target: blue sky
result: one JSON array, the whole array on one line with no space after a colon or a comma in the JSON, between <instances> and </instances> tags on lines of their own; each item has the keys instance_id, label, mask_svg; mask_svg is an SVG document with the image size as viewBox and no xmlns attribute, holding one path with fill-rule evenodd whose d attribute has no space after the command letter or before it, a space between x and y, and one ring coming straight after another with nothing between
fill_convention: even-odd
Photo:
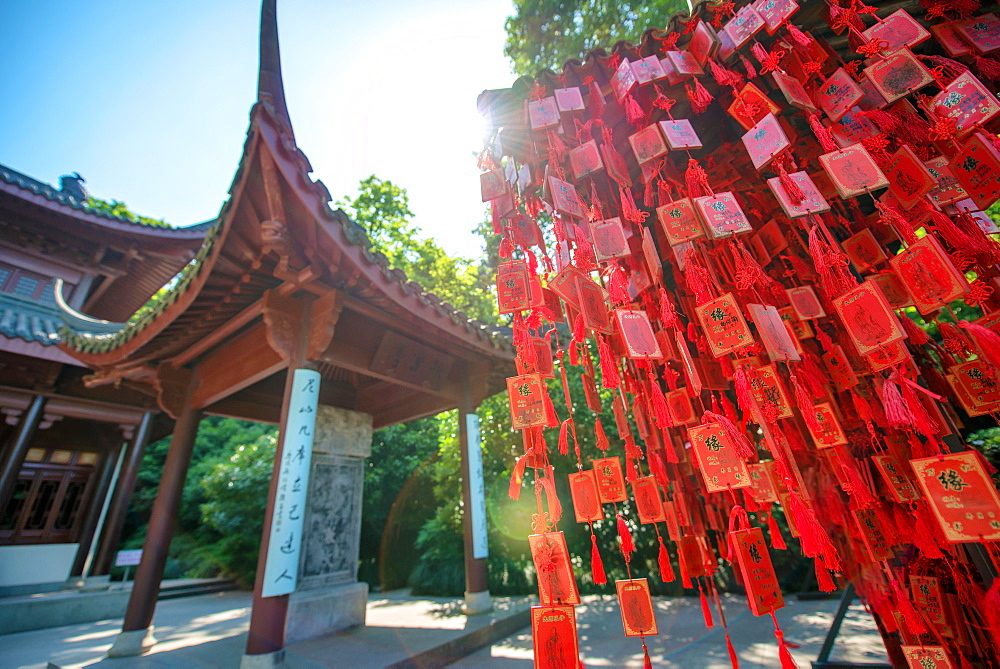
<instances>
[{"instance_id":1,"label":"blue sky","mask_svg":"<svg viewBox=\"0 0 1000 669\"><path fill-rule=\"evenodd\" d=\"M136 212L184 226L214 217L224 200L239 158L256 87L259 0L73 1L3 0L0 4L0 163L54 185L61 174L80 172L94 196L124 201ZM475 156L481 146L482 123L474 104L482 89L508 87L515 79L503 54L504 20L512 11L510 0L449 2L278 0L278 19L286 94L297 141L335 199L354 193L360 180L373 173L408 189L416 224L452 253L473 257L480 253L480 239L468 231L483 218Z\"/></svg>"}]
</instances>

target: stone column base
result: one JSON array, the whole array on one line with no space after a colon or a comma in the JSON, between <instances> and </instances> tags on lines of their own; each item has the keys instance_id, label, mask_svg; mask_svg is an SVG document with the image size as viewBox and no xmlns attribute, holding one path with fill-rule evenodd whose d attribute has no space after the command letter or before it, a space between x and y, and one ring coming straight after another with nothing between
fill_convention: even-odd
<instances>
[{"instance_id":1,"label":"stone column base","mask_svg":"<svg viewBox=\"0 0 1000 669\"><path fill-rule=\"evenodd\" d=\"M275 667L285 667L285 650L282 649L271 653L252 655L243 654L239 669L269 669Z\"/></svg>"},{"instance_id":2,"label":"stone column base","mask_svg":"<svg viewBox=\"0 0 1000 669\"><path fill-rule=\"evenodd\" d=\"M153 635L154 628L151 624L148 628L144 629L129 631L122 631L118 636L115 642L108 652L108 657L126 657L139 655L146 652L157 643Z\"/></svg>"},{"instance_id":3,"label":"stone column base","mask_svg":"<svg viewBox=\"0 0 1000 669\"><path fill-rule=\"evenodd\" d=\"M468 615L476 615L486 613L492 610L492 599L488 590L474 593L465 592L465 599L461 609L463 614Z\"/></svg>"},{"instance_id":4,"label":"stone column base","mask_svg":"<svg viewBox=\"0 0 1000 669\"><path fill-rule=\"evenodd\" d=\"M307 590L297 591L290 596L286 626L285 641L286 645L327 635L337 631L365 624L368 584L362 582L340 584Z\"/></svg>"},{"instance_id":5,"label":"stone column base","mask_svg":"<svg viewBox=\"0 0 1000 669\"><path fill-rule=\"evenodd\" d=\"M100 576L92 576L82 580L82 583L78 586L81 592L88 592L108 590L111 587L109 575L104 575Z\"/></svg>"}]
</instances>

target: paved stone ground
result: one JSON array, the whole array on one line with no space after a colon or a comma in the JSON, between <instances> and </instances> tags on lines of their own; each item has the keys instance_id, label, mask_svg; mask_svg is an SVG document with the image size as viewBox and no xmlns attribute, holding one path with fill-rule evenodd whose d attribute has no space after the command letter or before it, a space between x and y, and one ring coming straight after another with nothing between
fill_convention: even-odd
<instances>
[{"instance_id":1,"label":"paved stone ground","mask_svg":"<svg viewBox=\"0 0 1000 669\"><path fill-rule=\"evenodd\" d=\"M60 667L161 668L238 667L245 643L251 597L246 592L230 592L159 602L154 622L159 643L146 656L111 660L103 656L120 629L119 619L0 636L0 669L20 667L45 668L49 662ZM288 665L293 669L341 667L353 669L381 668L415 654L475 632L493 621L525 610L536 598L497 598L495 611L487 616L464 617L455 599L410 597L404 590L371 597L368 606L368 626L289 646ZM659 598L656 604L660 635L647 640L654 666L701 669L730 667L721 628L706 630L697 598ZM587 667L642 667L641 648L637 639L624 639L617 604L612 597L588 597L578 609L581 654ZM792 596L778 617L788 639L802 646L792 652L803 669L815 658L838 605L838 599L800 602ZM770 618L753 618L741 597L728 596L724 599L733 641L743 668L779 666ZM873 622L859 605L853 607L846 621L834 658L872 662L887 661ZM452 664L456 667L531 667L530 631L525 629Z\"/></svg>"}]
</instances>

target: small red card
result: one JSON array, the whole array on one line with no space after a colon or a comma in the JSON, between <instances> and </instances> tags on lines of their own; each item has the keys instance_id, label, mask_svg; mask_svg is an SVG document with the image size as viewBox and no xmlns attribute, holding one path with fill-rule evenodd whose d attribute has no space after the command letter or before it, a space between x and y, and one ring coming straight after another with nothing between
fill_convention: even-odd
<instances>
[{"instance_id":1,"label":"small red card","mask_svg":"<svg viewBox=\"0 0 1000 669\"><path fill-rule=\"evenodd\" d=\"M1000 22L994 14L986 13L975 17L954 23L955 29L978 51L984 54L993 52L1000 48Z\"/></svg>"},{"instance_id":2,"label":"small red card","mask_svg":"<svg viewBox=\"0 0 1000 669\"><path fill-rule=\"evenodd\" d=\"M597 260L603 261L631 255L620 217L615 217L600 221L592 221L590 225L595 253Z\"/></svg>"},{"instance_id":3,"label":"small red card","mask_svg":"<svg viewBox=\"0 0 1000 669\"><path fill-rule=\"evenodd\" d=\"M821 318L826 315L824 309L811 285L806 285L798 287L786 289L789 300L799 319L805 320Z\"/></svg>"},{"instance_id":4,"label":"small red card","mask_svg":"<svg viewBox=\"0 0 1000 669\"><path fill-rule=\"evenodd\" d=\"M657 217L664 234L669 244L673 246L689 240L706 236L704 230L695 212L690 198L683 198L657 208Z\"/></svg>"},{"instance_id":5,"label":"small red card","mask_svg":"<svg viewBox=\"0 0 1000 669\"><path fill-rule=\"evenodd\" d=\"M676 72L683 77L702 76L704 72L699 62L692 54L687 51L681 51L675 50L666 52L666 56L671 62Z\"/></svg>"},{"instance_id":6,"label":"small red card","mask_svg":"<svg viewBox=\"0 0 1000 669\"><path fill-rule=\"evenodd\" d=\"M577 293L580 298L580 311L586 328L594 331L609 334L613 331L610 316L608 312L607 297L606 291L600 286L590 279L585 277L577 277L576 282Z\"/></svg>"},{"instance_id":7,"label":"small red card","mask_svg":"<svg viewBox=\"0 0 1000 669\"><path fill-rule=\"evenodd\" d=\"M695 210L701 219L707 232L715 239L722 239L736 234L753 231L750 223L732 192L721 192L714 195L694 198L693 202Z\"/></svg>"},{"instance_id":8,"label":"small red card","mask_svg":"<svg viewBox=\"0 0 1000 669\"><path fill-rule=\"evenodd\" d=\"M934 97L931 106L937 116L949 118L955 121L959 139L963 138L978 127L985 124L1000 113L1000 101L970 72L965 72L946 85L940 93Z\"/></svg>"},{"instance_id":9,"label":"small red card","mask_svg":"<svg viewBox=\"0 0 1000 669\"><path fill-rule=\"evenodd\" d=\"M549 421L547 402L546 387L541 374L527 374L506 379L509 399L512 425L512 429L522 429L535 426L545 426Z\"/></svg>"},{"instance_id":10,"label":"small red card","mask_svg":"<svg viewBox=\"0 0 1000 669\"><path fill-rule=\"evenodd\" d=\"M746 463L737 454L734 446L718 423L709 423L688 428L688 437L696 456L708 492L718 492L733 488L748 487L752 485Z\"/></svg>"},{"instance_id":11,"label":"small red card","mask_svg":"<svg viewBox=\"0 0 1000 669\"><path fill-rule=\"evenodd\" d=\"M668 146L670 150L676 150L695 149L702 148L702 142L693 128L690 122L686 119L677 119L660 121L659 125Z\"/></svg>"},{"instance_id":12,"label":"small red card","mask_svg":"<svg viewBox=\"0 0 1000 669\"><path fill-rule=\"evenodd\" d=\"M555 97L547 97L540 100L531 101L527 103L529 122L532 130L539 130L559 125L559 111L557 106Z\"/></svg>"},{"instance_id":13,"label":"small red card","mask_svg":"<svg viewBox=\"0 0 1000 669\"><path fill-rule=\"evenodd\" d=\"M979 208L986 209L1000 197L1000 155L986 136L977 132L962 144L961 149L949 163L949 167L963 188Z\"/></svg>"},{"instance_id":14,"label":"small red card","mask_svg":"<svg viewBox=\"0 0 1000 669\"><path fill-rule=\"evenodd\" d=\"M908 349L903 341L897 341L874 350L864 356L872 371L880 371L891 367L895 367L906 362L911 359Z\"/></svg>"},{"instance_id":15,"label":"small red card","mask_svg":"<svg viewBox=\"0 0 1000 669\"><path fill-rule=\"evenodd\" d=\"M748 153L755 168L759 170L769 165L775 156L779 154L790 146L789 140L774 114L767 114L742 136L742 141Z\"/></svg>"},{"instance_id":16,"label":"small red card","mask_svg":"<svg viewBox=\"0 0 1000 669\"><path fill-rule=\"evenodd\" d=\"M573 265L568 265L548 281L547 287L567 303L576 309L580 309L580 296L578 286L578 279L583 279L592 282L587 274Z\"/></svg>"},{"instance_id":17,"label":"small red card","mask_svg":"<svg viewBox=\"0 0 1000 669\"><path fill-rule=\"evenodd\" d=\"M952 543L995 541L1000 539L1000 498L989 476L984 469L978 453L973 450L957 453L910 460L917 479L948 541Z\"/></svg>"},{"instance_id":18,"label":"small red card","mask_svg":"<svg viewBox=\"0 0 1000 669\"><path fill-rule=\"evenodd\" d=\"M610 82L614 94L619 102L623 101L625 97L637 83L636 77L630 63L627 59L623 58L618 67Z\"/></svg>"},{"instance_id":19,"label":"small red card","mask_svg":"<svg viewBox=\"0 0 1000 669\"><path fill-rule=\"evenodd\" d=\"M772 473L773 461L755 463L747 465L752 487L750 491L755 502L759 504L770 504L778 501L778 496Z\"/></svg>"},{"instance_id":20,"label":"small red card","mask_svg":"<svg viewBox=\"0 0 1000 669\"><path fill-rule=\"evenodd\" d=\"M906 503L920 499L920 494L914 487L912 482L894 455L887 454L871 456L873 461L886 483L896 502Z\"/></svg>"},{"instance_id":21,"label":"small red card","mask_svg":"<svg viewBox=\"0 0 1000 669\"><path fill-rule=\"evenodd\" d=\"M847 443L846 437L834 413L830 403L825 402L816 405L813 409L819 427L819 431L814 431L810 427L810 433L817 448L828 448L837 445L843 445Z\"/></svg>"},{"instance_id":22,"label":"small red card","mask_svg":"<svg viewBox=\"0 0 1000 669\"><path fill-rule=\"evenodd\" d=\"M758 12L750 5L745 5L737 11L736 15L731 20L727 22L723 29L733 41L735 48L739 49L758 32L764 27L764 20Z\"/></svg>"},{"instance_id":23,"label":"small red card","mask_svg":"<svg viewBox=\"0 0 1000 669\"><path fill-rule=\"evenodd\" d=\"M644 84L661 79L666 78L666 73L661 65L660 60L656 55L652 55L631 63L632 71L638 84Z\"/></svg>"},{"instance_id":24,"label":"small red card","mask_svg":"<svg viewBox=\"0 0 1000 669\"><path fill-rule=\"evenodd\" d=\"M534 664L535 669L564 669L579 666L579 657L575 611L574 605L564 606L531 606L532 633Z\"/></svg>"},{"instance_id":25,"label":"small red card","mask_svg":"<svg viewBox=\"0 0 1000 669\"><path fill-rule=\"evenodd\" d=\"M496 282L499 310L499 314L505 314L519 312L531 308L532 303L529 271L526 262L518 260L499 264Z\"/></svg>"},{"instance_id":26,"label":"small red card","mask_svg":"<svg viewBox=\"0 0 1000 669\"><path fill-rule=\"evenodd\" d=\"M902 645L901 648L910 669L953 669L954 666L943 647L939 646L915 645Z\"/></svg>"},{"instance_id":27,"label":"small red card","mask_svg":"<svg viewBox=\"0 0 1000 669\"><path fill-rule=\"evenodd\" d=\"M978 413L993 412L1000 408L1000 386L997 382L996 375L997 371L988 366L982 359L972 361L953 366L949 370L958 385L972 404L972 408Z\"/></svg>"},{"instance_id":28,"label":"small red card","mask_svg":"<svg viewBox=\"0 0 1000 669\"><path fill-rule=\"evenodd\" d=\"M861 536L872 560L877 561L888 559L894 556L893 548L886 536L875 510L870 508L852 509L856 524L860 531Z\"/></svg>"},{"instance_id":29,"label":"small red card","mask_svg":"<svg viewBox=\"0 0 1000 669\"><path fill-rule=\"evenodd\" d=\"M503 168L498 168L493 170L480 174L481 190L482 201L485 202L497 199L507 193L507 183Z\"/></svg>"},{"instance_id":30,"label":"small red card","mask_svg":"<svg viewBox=\"0 0 1000 669\"><path fill-rule=\"evenodd\" d=\"M595 472L591 470L585 470L568 475L569 485L572 498L576 522L591 522L601 520L604 516L599 497Z\"/></svg>"},{"instance_id":31,"label":"small red card","mask_svg":"<svg viewBox=\"0 0 1000 669\"><path fill-rule=\"evenodd\" d=\"M887 256L883 248L877 241L869 229L865 228L858 233L842 241L841 246L853 265L855 270L860 273L871 268L887 259Z\"/></svg>"},{"instance_id":32,"label":"small red card","mask_svg":"<svg viewBox=\"0 0 1000 669\"><path fill-rule=\"evenodd\" d=\"M853 368L850 364L842 347L838 345L834 345L831 349L826 351L823 360L827 372L837 391L841 392L857 385L859 381L857 376Z\"/></svg>"},{"instance_id":33,"label":"small red card","mask_svg":"<svg viewBox=\"0 0 1000 669\"><path fill-rule=\"evenodd\" d=\"M755 400L765 414L772 413L776 419L789 418L793 416L788 397L774 363L757 368L747 370L752 392Z\"/></svg>"},{"instance_id":34,"label":"small red card","mask_svg":"<svg viewBox=\"0 0 1000 669\"><path fill-rule=\"evenodd\" d=\"M864 37L881 45L881 54L886 55L905 47L911 48L930 38L930 33L908 13L904 9L900 9L862 32Z\"/></svg>"},{"instance_id":35,"label":"small red card","mask_svg":"<svg viewBox=\"0 0 1000 669\"><path fill-rule=\"evenodd\" d=\"M801 357L797 347L776 308L770 305L748 304L747 307L756 326L759 337L766 349L769 358L773 361L800 361Z\"/></svg>"},{"instance_id":36,"label":"small red card","mask_svg":"<svg viewBox=\"0 0 1000 669\"><path fill-rule=\"evenodd\" d=\"M898 309L913 306L913 301L903 284L893 270L886 270L867 277L865 281L875 283L882 292L891 308Z\"/></svg>"},{"instance_id":37,"label":"small red card","mask_svg":"<svg viewBox=\"0 0 1000 669\"><path fill-rule=\"evenodd\" d=\"M944 23L937 23L930 26L929 30L938 42L945 50L948 56L955 58L972 54L974 49L965 41L956 28L956 22L946 22Z\"/></svg>"},{"instance_id":38,"label":"small red card","mask_svg":"<svg viewBox=\"0 0 1000 669\"><path fill-rule=\"evenodd\" d=\"M691 54L699 63L704 64L718 46L718 39L714 31L709 24L703 21L699 21L696 26L687 47Z\"/></svg>"},{"instance_id":39,"label":"small red card","mask_svg":"<svg viewBox=\"0 0 1000 669\"><path fill-rule=\"evenodd\" d=\"M632 487L640 522L644 524L666 521L663 504L654 475L638 478L632 482Z\"/></svg>"},{"instance_id":40,"label":"small red card","mask_svg":"<svg viewBox=\"0 0 1000 669\"><path fill-rule=\"evenodd\" d=\"M550 175L547 181L549 193L552 199L552 206L558 212L574 218L581 219L585 217L586 213L577 193L575 186L568 182L564 181Z\"/></svg>"},{"instance_id":41,"label":"small red card","mask_svg":"<svg viewBox=\"0 0 1000 669\"><path fill-rule=\"evenodd\" d=\"M881 292L875 284L865 282L846 294L833 300L835 308L839 316L859 353L863 355L888 344L904 338L904 334L898 321Z\"/></svg>"},{"instance_id":42,"label":"small red card","mask_svg":"<svg viewBox=\"0 0 1000 669\"><path fill-rule=\"evenodd\" d=\"M597 144L595 140L591 140L571 149L568 153L571 170L575 178L579 179L603 169L603 163L601 159Z\"/></svg>"},{"instance_id":43,"label":"small red card","mask_svg":"<svg viewBox=\"0 0 1000 669\"><path fill-rule=\"evenodd\" d=\"M857 113L861 111L859 107L854 107L837 122L829 126L838 147L844 148L862 142L868 138L879 134L878 128L870 121Z\"/></svg>"},{"instance_id":44,"label":"small red card","mask_svg":"<svg viewBox=\"0 0 1000 669\"><path fill-rule=\"evenodd\" d=\"M754 343L754 339L734 297L730 292L722 296L697 307L696 312L714 356L719 357Z\"/></svg>"},{"instance_id":45,"label":"small red card","mask_svg":"<svg viewBox=\"0 0 1000 669\"><path fill-rule=\"evenodd\" d=\"M663 505L668 534L668 538L672 541L679 541L681 538L681 532L679 520L675 505L673 501L664 501Z\"/></svg>"},{"instance_id":46,"label":"small red card","mask_svg":"<svg viewBox=\"0 0 1000 669\"><path fill-rule=\"evenodd\" d=\"M774 257L787 248L789 244L782 231L779 223L774 218L760 228L755 236L760 242L762 246L769 256Z\"/></svg>"},{"instance_id":47,"label":"small red card","mask_svg":"<svg viewBox=\"0 0 1000 669\"><path fill-rule=\"evenodd\" d=\"M647 579L642 579L617 580L616 586L625 635L629 637L640 636L651 636L659 634Z\"/></svg>"},{"instance_id":48,"label":"small red card","mask_svg":"<svg viewBox=\"0 0 1000 669\"><path fill-rule=\"evenodd\" d=\"M668 149L663 137L657 125L653 124L628 137L638 163L644 163L659 157L667 153Z\"/></svg>"},{"instance_id":49,"label":"small red card","mask_svg":"<svg viewBox=\"0 0 1000 669\"><path fill-rule=\"evenodd\" d=\"M845 199L886 187L890 184L885 176L866 149L860 144L855 144L842 149L819 156L820 163L833 183L841 197Z\"/></svg>"},{"instance_id":50,"label":"small red card","mask_svg":"<svg viewBox=\"0 0 1000 669\"><path fill-rule=\"evenodd\" d=\"M617 324L626 348L627 356L633 359L646 359L663 358L662 353L651 326L648 316L645 311L639 310L616 309L614 313Z\"/></svg>"},{"instance_id":51,"label":"small red card","mask_svg":"<svg viewBox=\"0 0 1000 669\"><path fill-rule=\"evenodd\" d=\"M829 211L830 207L827 201L809 176L804 170L788 174L792 181L798 185L804 197L801 201L796 203L792 201L779 177L770 178L766 182L781 206L787 217L794 218Z\"/></svg>"},{"instance_id":52,"label":"small red card","mask_svg":"<svg viewBox=\"0 0 1000 669\"><path fill-rule=\"evenodd\" d=\"M903 207L908 210L912 208L929 192L938 185L933 176L908 145L903 144L892 157L885 173L889 181L891 191Z\"/></svg>"},{"instance_id":53,"label":"small red card","mask_svg":"<svg viewBox=\"0 0 1000 669\"><path fill-rule=\"evenodd\" d=\"M944 608L945 604L944 596L938 578L931 576L923 576L911 573L909 579L913 602L917 609L946 637L954 638L955 632L950 625Z\"/></svg>"},{"instance_id":54,"label":"small red card","mask_svg":"<svg viewBox=\"0 0 1000 669\"><path fill-rule=\"evenodd\" d=\"M668 392L664 394L672 421L676 425L686 425L695 422L696 418L687 389L681 388L676 390Z\"/></svg>"},{"instance_id":55,"label":"small red card","mask_svg":"<svg viewBox=\"0 0 1000 669\"><path fill-rule=\"evenodd\" d=\"M540 601L543 605L564 604L574 605L580 603L579 593L573 572L571 560L563 531L529 535L529 546L536 570Z\"/></svg>"},{"instance_id":56,"label":"small red card","mask_svg":"<svg viewBox=\"0 0 1000 669\"><path fill-rule=\"evenodd\" d=\"M926 67L905 47L884 57L865 69L862 73L876 88L889 104L935 82L935 80Z\"/></svg>"},{"instance_id":57,"label":"small red card","mask_svg":"<svg viewBox=\"0 0 1000 669\"><path fill-rule=\"evenodd\" d=\"M799 3L795 0L758 0L753 5L764 21L765 28L769 34L774 34L782 24L786 21L799 9Z\"/></svg>"},{"instance_id":58,"label":"small red card","mask_svg":"<svg viewBox=\"0 0 1000 669\"><path fill-rule=\"evenodd\" d=\"M837 121L842 117L864 97L863 91L843 68L839 68L813 93L813 98L827 114L832 121Z\"/></svg>"},{"instance_id":59,"label":"small red card","mask_svg":"<svg viewBox=\"0 0 1000 669\"><path fill-rule=\"evenodd\" d=\"M727 108L727 112L747 131L768 113L777 114L781 109L754 84L748 82L735 96L734 102Z\"/></svg>"},{"instance_id":60,"label":"small red card","mask_svg":"<svg viewBox=\"0 0 1000 669\"><path fill-rule=\"evenodd\" d=\"M755 616L770 614L784 606L784 599L771 560L763 532L760 528L754 527L750 529L732 532L730 537L743 578L743 584L747 591L747 599L751 610Z\"/></svg>"},{"instance_id":61,"label":"small red card","mask_svg":"<svg viewBox=\"0 0 1000 669\"><path fill-rule=\"evenodd\" d=\"M927 235L911 245L908 249L890 259L890 264L912 298L916 307L921 314L928 314L969 291L969 285L964 276L955 268L947 254L933 235Z\"/></svg>"},{"instance_id":62,"label":"small red card","mask_svg":"<svg viewBox=\"0 0 1000 669\"><path fill-rule=\"evenodd\" d=\"M616 456L611 458L593 459L592 463L597 481L598 492L601 503L610 503L626 501L628 499L620 461Z\"/></svg>"},{"instance_id":63,"label":"small red card","mask_svg":"<svg viewBox=\"0 0 1000 669\"><path fill-rule=\"evenodd\" d=\"M819 109L813 101L800 81L779 71L774 71L773 76L776 84L788 103L793 106L809 111L819 111Z\"/></svg>"},{"instance_id":64,"label":"small red card","mask_svg":"<svg viewBox=\"0 0 1000 669\"><path fill-rule=\"evenodd\" d=\"M583 111L585 107L582 95L579 87L570 87L554 90L554 95L558 109L562 112Z\"/></svg>"}]
</instances>

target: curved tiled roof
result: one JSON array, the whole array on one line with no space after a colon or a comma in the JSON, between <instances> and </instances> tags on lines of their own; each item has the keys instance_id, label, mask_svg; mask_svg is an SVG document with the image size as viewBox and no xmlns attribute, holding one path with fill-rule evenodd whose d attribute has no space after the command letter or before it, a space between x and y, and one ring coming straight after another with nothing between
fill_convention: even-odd
<instances>
[{"instance_id":1,"label":"curved tiled roof","mask_svg":"<svg viewBox=\"0 0 1000 669\"><path fill-rule=\"evenodd\" d=\"M60 311L57 307L43 304L33 300L24 300L9 294L0 293L0 334L10 338L19 338L29 342L36 342L45 346L50 346L59 343L58 331L61 325Z\"/></svg>"}]
</instances>

